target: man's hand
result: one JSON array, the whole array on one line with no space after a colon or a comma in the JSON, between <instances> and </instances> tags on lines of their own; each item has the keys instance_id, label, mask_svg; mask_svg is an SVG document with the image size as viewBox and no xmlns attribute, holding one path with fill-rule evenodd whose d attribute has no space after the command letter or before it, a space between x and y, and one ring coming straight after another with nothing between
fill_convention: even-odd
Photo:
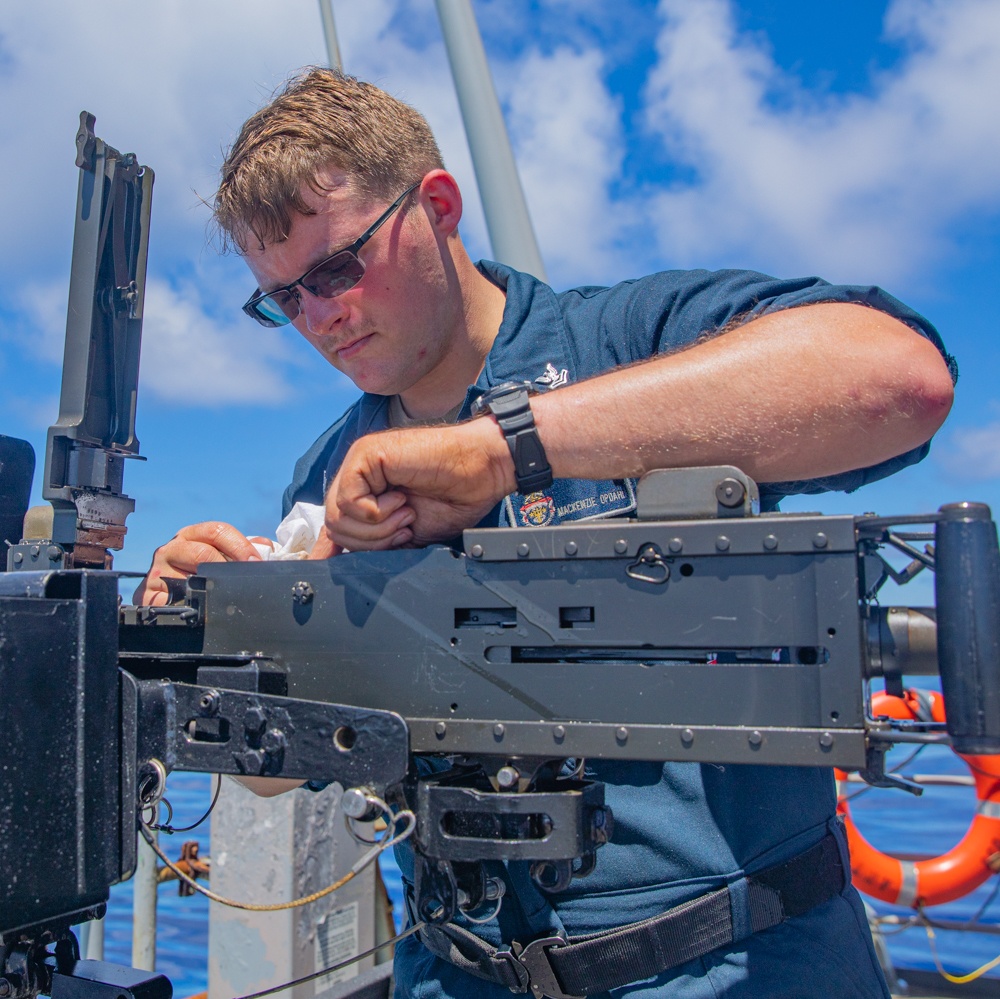
<instances>
[{"instance_id":1,"label":"man's hand","mask_svg":"<svg viewBox=\"0 0 1000 999\"><path fill-rule=\"evenodd\" d=\"M194 573L199 564L207 562L261 560L250 540L234 527L225 523L212 521L185 527L168 543L156 550L150 570L136 591L133 599L136 605L164 605L170 600L165 578L184 578Z\"/></svg>"},{"instance_id":2,"label":"man's hand","mask_svg":"<svg viewBox=\"0 0 1000 999\"><path fill-rule=\"evenodd\" d=\"M512 458L499 428L492 418L485 417L455 426L395 430L363 437L352 446L326 494L326 526L310 557L323 559L348 550L380 550L402 547L416 547L451 538L480 521L501 498L515 489Z\"/></svg>"}]
</instances>

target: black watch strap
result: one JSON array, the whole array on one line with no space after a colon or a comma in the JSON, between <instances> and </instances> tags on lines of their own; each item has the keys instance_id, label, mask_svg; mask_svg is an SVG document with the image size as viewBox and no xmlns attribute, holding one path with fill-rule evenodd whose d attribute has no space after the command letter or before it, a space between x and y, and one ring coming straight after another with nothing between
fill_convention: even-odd
<instances>
[{"instance_id":1,"label":"black watch strap","mask_svg":"<svg viewBox=\"0 0 1000 999\"><path fill-rule=\"evenodd\" d=\"M533 388L530 383L512 383L500 384L489 390L474 403L473 410L475 416L488 410L493 414L505 437L513 459L518 492L526 495L546 489L553 483L552 472L536 427L530 404L530 394Z\"/></svg>"}]
</instances>

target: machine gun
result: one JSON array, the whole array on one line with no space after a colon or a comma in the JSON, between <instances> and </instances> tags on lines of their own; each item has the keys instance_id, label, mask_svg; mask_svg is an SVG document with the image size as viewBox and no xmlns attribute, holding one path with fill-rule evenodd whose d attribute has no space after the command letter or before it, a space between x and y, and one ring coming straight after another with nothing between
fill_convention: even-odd
<instances>
[{"instance_id":1,"label":"machine gun","mask_svg":"<svg viewBox=\"0 0 1000 999\"><path fill-rule=\"evenodd\" d=\"M757 486L736 468L656 471L639 482L636 517L531 529L471 529L457 548L346 554L324 562L221 563L202 566L163 608L120 606L114 574L65 559L68 535L50 538L63 554L32 553L33 540L11 549L11 570L0 576L0 720L5 735L0 780L0 997L104 993L162 999L162 977L126 979L78 960L71 925L101 913L111 884L131 875L139 807L160 792L166 772L181 770L338 781L357 818L378 798L416 814L416 915L435 924L478 909L489 895L482 863L494 859L526 861L541 890L556 893L592 870L613 827L600 784L583 778L583 759L609 759L832 766L859 770L872 784L904 785L884 771L885 752L895 742L949 742L962 753L1000 753L1000 555L990 509L980 504L951 504L932 514L891 517L756 513ZM903 674L939 674L948 704L948 726L871 717L867 688L873 677L901 690ZM936 608L880 608L877 594L890 576L904 582L926 567L936 571ZM126 315L119 268L96 268L100 315ZM77 530L89 527L95 476L69 490ZM113 459L135 441L129 433L91 432L86 444ZM900 573L882 556L891 547L912 560ZM64 444L50 435L47 476ZM115 400L134 399L134 388L115 380ZM97 453L74 467L103 467ZM141 267L132 302L141 302ZM104 371L133 370L115 360ZM103 407L111 422L121 407Z\"/></svg>"}]
</instances>

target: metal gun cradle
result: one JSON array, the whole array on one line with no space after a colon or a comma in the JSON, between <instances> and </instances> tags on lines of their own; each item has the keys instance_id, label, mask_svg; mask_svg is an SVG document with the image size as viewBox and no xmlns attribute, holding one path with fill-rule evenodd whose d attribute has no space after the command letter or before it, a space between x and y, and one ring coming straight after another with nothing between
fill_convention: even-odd
<instances>
[{"instance_id":1,"label":"metal gun cradle","mask_svg":"<svg viewBox=\"0 0 1000 999\"><path fill-rule=\"evenodd\" d=\"M131 868L135 802L158 768L338 781L415 809L423 918L443 920L480 905L487 891L477 862L497 858L529 860L538 885L553 892L591 869L613 825L599 786L580 779L572 761L595 758L832 766L861 770L873 783L894 783L883 771L884 752L894 741L953 742L967 752L1000 751L1000 605L996 529L985 506L953 504L930 516L889 518L786 514L707 516L661 517L671 494L714 496L717 483L735 479L751 495L755 484L733 468L657 472L640 482L637 518L534 529L486 529L466 532L463 548L348 554L326 561L206 564L168 608L121 607L107 574L83 569L2 575L4 627L20 651L16 661L4 659L4 680L47 674L62 694L30 717L37 731L59 730L68 716L91 718L99 701L102 723L77 741L79 771L107 793L86 800L105 824L117 813L115 878ZM933 527L931 555L946 612L877 607L878 588L891 571L879 554L881 546L911 547L915 521ZM938 670L950 708L948 727L869 717L865 683L880 674L891 687L908 673ZM37 827L15 822L4 839L5 863L45 852ZM71 615L77 639L61 649L37 627L38 615ZM18 745L20 772L38 775L44 748L34 739ZM10 732L25 724L24 701L9 697L0 711ZM51 762L40 786L67 785L68 764ZM24 783L5 776L5 800L31 798ZM25 923L44 911L14 893ZM117 704L117 725L107 724L109 704Z\"/></svg>"}]
</instances>

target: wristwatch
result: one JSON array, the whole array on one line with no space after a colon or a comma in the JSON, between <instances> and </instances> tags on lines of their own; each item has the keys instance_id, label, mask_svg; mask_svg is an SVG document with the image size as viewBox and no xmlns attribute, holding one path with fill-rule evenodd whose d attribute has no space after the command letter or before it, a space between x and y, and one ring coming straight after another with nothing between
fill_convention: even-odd
<instances>
[{"instance_id":1,"label":"wristwatch","mask_svg":"<svg viewBox=\"0 0 1000 999\"><path fill-rule=\"evenodd\" d=\"M526 495L546 489L553 484L552 472L536 428L529 397L536 389L531 382L506 382L491 388L476 400L472 407L473 417L489 411L494 416L504 435L513 458L518 492Z\"/></svg>"}]
</instances>

